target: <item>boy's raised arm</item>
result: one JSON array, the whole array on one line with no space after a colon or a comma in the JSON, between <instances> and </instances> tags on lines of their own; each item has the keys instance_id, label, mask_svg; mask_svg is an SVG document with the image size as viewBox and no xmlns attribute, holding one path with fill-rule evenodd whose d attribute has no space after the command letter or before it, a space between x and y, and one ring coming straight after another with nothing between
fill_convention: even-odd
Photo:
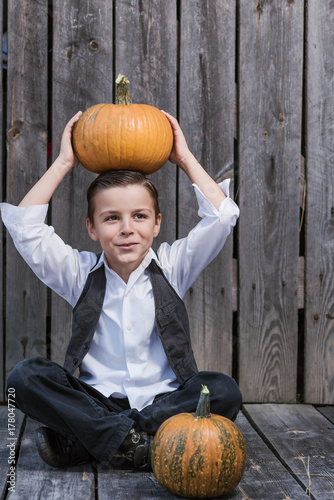
<instances>
[{"instance_id":1,"label":"boy's raised arm","mask_svg":"<svg viewBox=\"0 0 334 500\"><path fill-rule=\"evenodd\" d=\"M72 131L74 124L80 117L82 113L80 110L78 113L71 118L65 127L62 137L59 155L51 166L25 196L18 206L25 207L23 206L41 205L49 203L50 200L56 189L70 170L78 165L78 161L73 151L71 140L72 138Z\"/></svg>"},{"instance_id":2,"label":"boy's raised arm","mask_svg":"<svg viewBox=\"0 0 334 500\"><path fill-rule=\"evenodd\" d=\"M222 202L226 197L223 191L199 163L189 149L182 131L177 120L165 111L164 113L170 122L174 133L174 144L170 159L171 163L177 164L187 175L192 183L196 184L206 197L210 200L214 207L218 210Z\"/></svg>"}]
</instances>

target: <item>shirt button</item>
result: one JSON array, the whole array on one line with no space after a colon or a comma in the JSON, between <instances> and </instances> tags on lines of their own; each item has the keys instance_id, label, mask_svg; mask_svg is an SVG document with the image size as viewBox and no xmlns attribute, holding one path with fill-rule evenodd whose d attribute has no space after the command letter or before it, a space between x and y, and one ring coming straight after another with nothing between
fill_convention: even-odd
<instances>
[{"instance_id":1,"label":"shirt button","mask_svg":"<svg viewBox=\"0 0 334 500\"><path fill-rule=\"evenodd\" d=\"M127 328L128 331L131 331L132 330L132 326L130 325L128 325Z\"/></svg>"}]
</instances>

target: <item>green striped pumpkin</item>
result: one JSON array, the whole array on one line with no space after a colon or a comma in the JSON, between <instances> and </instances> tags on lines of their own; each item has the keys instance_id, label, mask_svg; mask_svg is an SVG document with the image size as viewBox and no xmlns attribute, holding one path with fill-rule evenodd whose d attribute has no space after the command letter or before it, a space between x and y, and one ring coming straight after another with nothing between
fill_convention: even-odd
<instances>
[{"instance_id":1,"label":"green striped pumpkin","mask_svg":"<svg viewBox=\"0 0 334 500\"><path fill-rule=\"evenodd\" d=\"M203 386L195 414L181 413L170 418L161 425L154 438L151 453L152 468L155 476L160 484L172 494L188 498L207 498L218 497L233 491L241 479L244 472L246 461L246 447L244 439L240 430L231 420L216 414L210 414L210 393L207 387Z\"/></svg>"}]
</instances>

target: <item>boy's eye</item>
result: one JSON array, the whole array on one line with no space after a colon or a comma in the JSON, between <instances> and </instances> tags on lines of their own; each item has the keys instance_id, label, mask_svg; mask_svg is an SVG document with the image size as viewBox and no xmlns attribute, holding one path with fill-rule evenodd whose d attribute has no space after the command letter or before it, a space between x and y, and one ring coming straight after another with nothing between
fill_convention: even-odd
<instances>
[{"instance_id":1,"label":"boy's eye","mask_svg":"<svg viewBox=\"0 0 334 500\"><path fill-rule=\"evenodd\" d=\"M111 216L108 216L106 220L109 221L109 220L113 221L114 220L118 220L118 216L114 215L109 215Z\"/></svg>"},{"instance_id":2,"label":"boy's eye","mask_svg":"<svg viewBox=\"0 0 334 500\"><path fill-rule=\"evenodd\" d=\"M147 218L146 214L140 213L139 213L135 215L135 218L140 219L145 219Z\"/></svg>"}]
</instances>

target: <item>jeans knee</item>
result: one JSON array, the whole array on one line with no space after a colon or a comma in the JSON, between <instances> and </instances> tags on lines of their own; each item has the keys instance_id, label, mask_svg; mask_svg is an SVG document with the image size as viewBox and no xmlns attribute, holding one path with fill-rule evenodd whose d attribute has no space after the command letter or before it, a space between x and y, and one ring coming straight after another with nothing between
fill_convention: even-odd
<instances>
[{"instance_id":1,"label":"jeans knee","mask_svg":"<svg viewBox=\"0 0 334 500\"><path fill-rule=\"evenodd\" d=\"M38 371L38 365L45 359L41 357L35 357L33 358L27 359L20 362L16 365L8 377L6 384L6 390L11 389L15 389L16 400L20 399L20 395L21 393L26 395L27 390L33 383L34 378Z\"/></svg>"},{"instance_id":2,"label":"jeans knee","mask_svg":"<svg viewBox=\"0 0 334 500\"><path fill-rule=\"evenodd\" d=\"M219 372L199 372L203 381L202 383L208 386L210 392L211 408L213 413L217 413L225 416L234 421L242 405L242 394L235 380L229 376Z\"/></svg>"},{"instance_id":3,"label":"jeans knee","mask_svg":"<svg viewBox=\"0 0 334 500\"><path fill-rule=\"evenodd\" d=\"M240 390L234 378L231 377L222 373L217 373L217 392L224 394L229 394L230 396L231 402L233 402L237 405L241 406L242 400L242 395Z\"/></svg>"}]
</instances>

